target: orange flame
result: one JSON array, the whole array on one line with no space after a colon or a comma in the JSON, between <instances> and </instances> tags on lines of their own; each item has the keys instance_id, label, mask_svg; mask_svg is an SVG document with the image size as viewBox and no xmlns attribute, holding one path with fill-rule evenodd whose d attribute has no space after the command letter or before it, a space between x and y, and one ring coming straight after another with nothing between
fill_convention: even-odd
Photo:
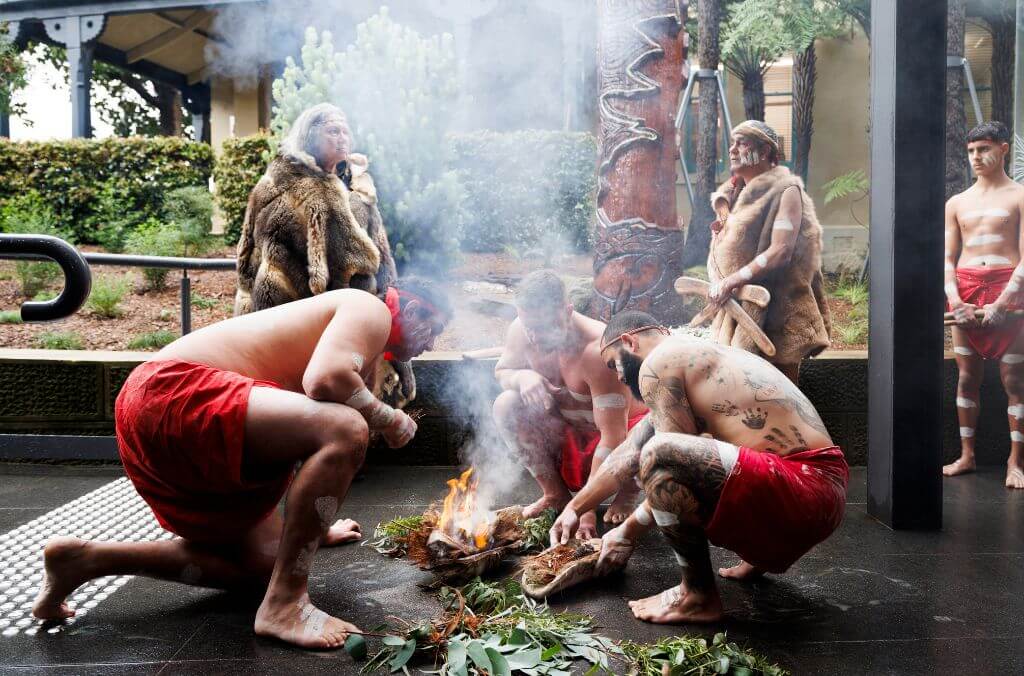
<instances>
[{"instance_id":1,"label":"orange flame","mask_svg":"<svg viewBox=\"0 0 1024 676\"><path fill-rule=\"evenodd\" d=\"M459 478L447 480L449 491L443 502L443 506L438 525L447 534L464 542L472 541L480 551L488 545L490 527L488 515L477 513L476 498L478 481L469 479L474 471L472 467L461 474Z\"/></svg>"}]
</instances>

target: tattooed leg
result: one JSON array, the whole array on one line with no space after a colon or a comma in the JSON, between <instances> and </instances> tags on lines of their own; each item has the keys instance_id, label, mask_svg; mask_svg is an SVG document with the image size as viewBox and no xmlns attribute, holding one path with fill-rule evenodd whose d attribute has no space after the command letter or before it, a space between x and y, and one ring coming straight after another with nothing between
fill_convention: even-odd
<instances>
[{"instance_id":1,"label":"tattooed leg","mask_svg":"<svg viewBox=\"0 0 1024 676\"><path fill-rule=\"evenodd\" d=\"M714 513L722 488L738 454L736 447L710 439L674 433L662 433L654 436L643 448L640 474L654 519L674 550L683 575L680 584L655 596L629 603L637 619L658 623L709 622L720 620L723 614L721 600L714 580L705 528Z\"/></svg>"},{"instance_id":2,"label":"tattooed leg","mask_svg":"<svg viewBox=\"0 0 1024 676\"><path fill-rule=\"evenodd\" d=\"M529 518L539 515L546 509L551 508L561 511L571 499L571 495L559 472L560 454L566 423L559 417L546 412L537 413L523 402L518 392L507 390L499 395L493 404L493 414L502 437L510 449L516 454L542 490L542 497L524 509L524 515Z\"/></svg>"}]
</instances>

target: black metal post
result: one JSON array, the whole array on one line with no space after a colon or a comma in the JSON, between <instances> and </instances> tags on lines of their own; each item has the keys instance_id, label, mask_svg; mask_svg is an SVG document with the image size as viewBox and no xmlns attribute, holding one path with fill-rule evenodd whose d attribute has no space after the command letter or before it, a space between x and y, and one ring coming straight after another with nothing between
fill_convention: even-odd
<instances>
[{"instance_id":1,"label":"black metal post","mask_svg":"<svg viewBox=\"0 0 1024 676\"><path fill-rule=\"evenodd\" d=\"M191 332L191 301L190 280L187 269L183 269L180 288L181 298L180 302L181 306L181 327L182 335L186 335Z\"/></svg>"},{"instance_id":2,"label":"black metal post","mask_svg":"<svg viewBox=\"0 0 1024 676\"><path fill-rule=\"evenodd\" d=\"M870 300L868 513L893 528L937 529L941 527L942 380L943 338L941 319L943 308L943 276L944 150L947 0L872 0L871 79L871 167Z\"/></svg>"}]
</instances>

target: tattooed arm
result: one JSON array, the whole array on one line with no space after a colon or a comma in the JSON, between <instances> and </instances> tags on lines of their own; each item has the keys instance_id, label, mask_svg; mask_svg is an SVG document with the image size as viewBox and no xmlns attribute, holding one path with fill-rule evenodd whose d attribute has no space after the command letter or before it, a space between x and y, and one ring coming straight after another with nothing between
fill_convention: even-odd
<instances>
[{"instance_id":1,"label":"tattooed arm","mask_svg":"<svg viewBox=\"0 0 1024 676\"><path fill-rule=\"evenodd\" d=\"M625 441L610 454L598 471L592 473L584 488L570 501L569 506L578 514L583 514L597 507L601 502L619 491L622 485L636 476L639 470L640 454L644 444L654 435L655 430L649 414L630 431Z\"/></svg>"},{"instance_id":2,"label":"tattooed arm","mask_svg":"<svg viewBox=\"0 0 1024 676\"><path fill-rule=\"evenodd\" d=\"M586 377L591 396L595 426L601 434L593 456L591 471L592 476L597 472L613 450L621 445L627 439L629 416L629 409L632 398L627 387L619 381L615 371L605 368L596 367L587 370ZM600 361L595 345L593 348L595 360Z\"/></svg>"}]
</instances>

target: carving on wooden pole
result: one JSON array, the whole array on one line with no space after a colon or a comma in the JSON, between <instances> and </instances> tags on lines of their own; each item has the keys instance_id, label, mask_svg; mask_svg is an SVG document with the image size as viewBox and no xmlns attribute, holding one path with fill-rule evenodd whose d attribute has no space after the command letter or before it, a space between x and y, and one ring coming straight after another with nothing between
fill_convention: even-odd
<instances>
[{"instance_id":1,"label":"carving on wooden pole","mask_svg":"<svg viewBox=\"0 0 1024 676\"><path fill-rule=\"evenodd\" d=\"M623 309L638 309L651 312L664 321L678 321L681 305L672 285L681 272L682 233L678 227L675 202L677 150L671 141L674 133L673 117L684 79L686 36L682 30L687 4L681 0L599 0L600 77L599 107L601 144L592 313L603 319Z\"/></svg>"}]
</instances>

